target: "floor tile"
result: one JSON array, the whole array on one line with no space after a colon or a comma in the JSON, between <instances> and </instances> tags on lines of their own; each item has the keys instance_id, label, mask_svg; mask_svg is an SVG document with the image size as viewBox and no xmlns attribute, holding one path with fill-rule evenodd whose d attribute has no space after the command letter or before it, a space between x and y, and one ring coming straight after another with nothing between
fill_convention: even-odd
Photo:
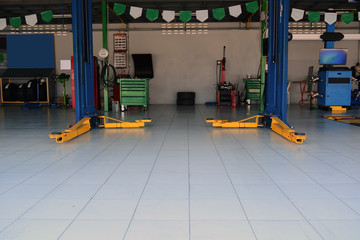
<instances>
[{"instance_id":1,"label":"floor tile","mask_svg":"<svg viewBox=\"0 0 360 240\"><path fill-rule=\"evenodd\" d=\"M8 228L1 232L0 233L0 239L13 239L22 240L35 239L40 240L57 239L68 225L70 224L70 220L18 220Z\"/></svg>"},{"instance_id":2,"label":"floor tile","mask_svg":"<svg viewBox=\"0 0 360 240\"><path fill-rule=\"evenodd\" d=\"M230 180L227 174L209 173L191 173L190 176L190 184L230 184Z\"/></svg>"},{"instance_id":3,"label":"floor tile","mask_svg":"<svg viewBox=\"0 0 360 240\"><path fill-rule=\"evenodd\" d=\"M265 173L261 172L255 172L245 173L241 172L243 173L229 173L230 178L232 183L235 184L271 184L272 182L271 180Z\"/></svg>"},{"instance_id":4,"label":"floor tile","mask_svg":"<svg viewBox=\"0 0 360 240\"><path fill-rule=\"evenodd\" d=\"M242 206L238 200L206 200L203 199L199 200L190 200L190 220L213 220L217 221L226 220L226 221L231 220L245 220L246 218Z\"/></svg>"},{"instance_id":5,"label":"floor tile","mask_svg":"<svg viewBox=\"0 0 360 240\"><path fill-rule=\"evenodd\" d=\"M312 226L312 225L305 221L250 221L258 240L290 240L288 239L295 240L322 240L321 236L316 231Z\"/></svg>"},{"instance_id":6,"label":"floor tile","mask_svg":"<svg viewBox=\"0 0 360 240\"><path fill-rule=\"evenodd\" d=\"M316 220L310 222L323 237L324 239L329 240L337 240L341 239L352 240L356 240L360 239L360 221L358 220L345 220L315 221Z\"/></svg>"},{"instance_id":7,"label":"floor tile","mask_svg":"<svg viewBox=\"0 0 360 240\"><path fill-rule=\"evenodd\" d=\"M92 200L83 210L80 214L78 218L80 220L127 220L131 219L136 208L137 200Z\"/></svg>"},{"instance_id":8,"label":"floor tile","mask_svg":"<svg viewBox=\"0 0 360 240\"><path fill-rule=\"evenodd\" d=\"M219 199L228 200L236 200L237 196L235 191L231 184L226 184L228 185L222 184L217 185L203 184L194 184L190 185L190 199L195 200L203 199L206 200L221 200Z\"/></svg>"},{"instance_id":9,"label":"floor tile","mask_svg":"<svg viewBox=\"0 0 360 240\"><path fill-rule=\"evenodd\" d=\"M342 201L346 204L352 209L358 213L360 216L360 199L342 199Z\"/></svg>"},{"instance_id":10,"label":"floor tile","mask_svg":"<svg viewBox=\"0 0 360 240\"><path fill-rule=\"evenodd\" d=\"M351 183L347 184L324 184L325 188L327 189L337 197L340 198L360 198L360 183Z\"/></svg>"},{"instance_id":11,"label":"floor tile","mask_svg":"<svg viewBox=\"0 0 360 240\"><path fill-rule=\"evenodd\" d=\"M292 200L295 205L302 213L307 219L312 220L347 220L360 219L360 215L355 212L343 203L337 199L303 199L299 200Z\"/></svg>"},{"instance_id":12,"label":"floor tile","mask_svg":"<svg viewBox=\"0 0 360 240\"><path fill-rule=\"evenodd\" d=\"M114 221L98 220L75 220L70 226L63 234L59 240L77 240L81 239L92 240L97 240L101 239L114 240L122 239L124 237L129 221L118 221L112 220Z\"/></svg>"},{"instance_id":13,"label":"floor tile","mask_svg":"<svg viewBox=\"0 0 360 240\"><path fill-rule=\"evenodd\" d=\"M1 205L0 212L0 218L17 218L19 217L34 206L39 200L37 199L0 199L0 207Z\"/></svg>"},{"instance_id":14,"label":"floor tile","mask_svg":"<svg viewBox=\"0 0 360 240\"><path fill-rule=\"evenodd\" d=\"M175 240L184 240L189 239L189 225L188 221L153 221L133 220L128 231L124 240L137 240L141 239L152 240L168 239Z\"/></svg>"},{"instance_id":15,"label":"floor tile","mask_svg":"<svg viewBox=\"0 0 360 240\"><path fill-rule=\"evenodd\" d=\"M87 200L81 199L44 199L39 202L26 213L22 217L22 219L40 219L44 220L46 219L59 220L63 219L64 220L68 219L71 220L75 218L85 205L87 202Z\"/></svg>"},{"instance_id":16,"label":"floor tile","mask_svg":"<svg viewBox=\"0 0 360 240\"><path fill-rule=\"evenodd\" d=\"M241 201L244 207L245 212L247 215L249 220L290 220L288 221L295 220L304 220L303 216L299 212L290 202L289 200L285 199L271 199L263 200L254 199L250 200L243 200Z\"/></svg>"},{"instance_id":17,"label":"floor tile","mask_svg":"<svg viewBox=\"0 0 360 240\"><path fill-rule=\"evenodd\" d=\"M134 217L135 220L167 220L172 221L176 220L181 221L181 220L185 221L189 219L189 204L188 200L141 200L136 210Z\"/></svg>"},{"instance_id":18,"label":"floor tile","mask_svg":"<svg viewBox=\"0 0 360 240\"><path fill-rule=\"evenodd\" d=\"M188 199L189 195L188 185L184 184L154 184L150 185L147 185L141 198L145 200L166 200L170 199L175 200L184 200Z\"/></svg>"},{"instance_id":19,"label":"floor tile","mask_svg":"<svg viewBox=\"0 0 360 240\"><path fill-rule=\"evenodd\" d=\"M298 184L294 183L296 184L278 184L281 189L285 194L285 195L291 199L312 199L331 198L335 198L335 196L328 191L322 186L318 184Z\"/></svg>"},{"instance_id":20,"label":"floor tile","mask_svg":"<svg viewBox=\"0 0 360 240\"><path fill-rule=\"evenodd\" d=\"M142 185L132 184L104 184L96 194L93 199L100 200L114 200L118 199L129 200L134 200L139 199L141 195L144 188Z\"/></svg>"},{"instance_id":21,"label":"floor tile","mask_svg":"<svg viewBox=\"0 0 360 240\"><path fill-rule=\"evenodd\" d=\"M219 240L223 239L230 240L237 240L242 239L251 240L255 240L254 235L247 221L191 221L191 240Z\"/></svg>"},{"instance_id":22,"label":"floor tile","mask_svg":"<svg viewBox=\"0 0 360 240\"><path fill-rule=\"evenodd\" d=\"M237 192L239 197L241 200L246 199L286 199L286 197L279 189L276 185L270 184L239 184L234 186Z\"/></svg>"}]
</instances>

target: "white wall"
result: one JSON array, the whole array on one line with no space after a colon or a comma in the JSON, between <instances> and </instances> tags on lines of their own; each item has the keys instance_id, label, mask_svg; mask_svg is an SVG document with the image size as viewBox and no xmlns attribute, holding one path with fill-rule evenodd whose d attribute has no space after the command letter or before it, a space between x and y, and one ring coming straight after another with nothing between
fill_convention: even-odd
<instances>
[{"instance_id":1,"label":"white wall","mask_svg":"<svg viewBox=\"0 0 360 240\"><path fill-rule=\"evenodd\" d=\"M155 23L130 24L129 38L130 38L129 50L131 54L142 53L149 53L153 54L154 79L150 80L150 104L175 104L177 91L196 91L196 103L202 104L208 101L215 101L216 65L216 60L221 59L223 46L226 46L227 69L226 80L231 82L240 84L240 91L243 86L242 79L248 74L255 76L258 72L260 53L259 29L248 30L239 27L239 23L209 23L209 28L229 28L233 30L209 30L208 35L163 35L160 30L149 30L153 28L158 28L162 25ZM290 41L289 46L289 81L300 81L306 79L309 66L314 66L314 74L318 69L319 49L324 47L322 41ZM57 73L64 72L59 70L60 59L69 59L72 54L72 36L69 32L66 37L62 36L55 36L55 40ZM348 62L347 66L352 66L359 61L359 41L343 41L335 43L335 47L349 49ZM110 62L112 62L113 42L113 35L121 30L121 24L109 24L108 43L110 55ZM102 46L102 38L101 25L94 25L94 55L97 56L99 50ZM297 103L300 99L300 91L298 85L293 84L291 88L291 103ZM350 30L336 30L345 33L359 33L359 22L348 25L356 29ZM70 93L70 83L68 83L66 92ZM57 93L61 94L62 90L60 86Z\"/></svg>"}]
</instances>

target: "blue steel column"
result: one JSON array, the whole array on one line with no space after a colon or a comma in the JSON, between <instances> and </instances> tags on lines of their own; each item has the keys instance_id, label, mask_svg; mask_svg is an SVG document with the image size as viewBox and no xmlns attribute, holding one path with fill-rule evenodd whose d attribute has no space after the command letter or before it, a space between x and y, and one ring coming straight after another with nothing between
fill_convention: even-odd
<instances>
[{"instance_id":1,"label":"blue steel column","mask_svg":"<svg viewBox=\"0 0 360 240\"><path fill-rule=\"evenodd\" d=\"M326 24L326 32L335 32L335 23L334 23L330 25L328 24ZM324 47L327 48L334 48L334 41L325 41L324 43Z\"/></svg>"},{"instance_id":2,"label":"blue steel column","mask_svg":"<svg viewBox=\"0 0 360 240\"><path fill-rule=\"evenodd\" d=\"M75 102L76 122L80 121L84 116L95 115L96 113L94 98L94 83L93 60L93 51L92 28L92 7L91 0L72 0L73 38L73 45L75 85Z\"/></svg>"},{"instance_id":3,"label":"blue steel column","mask_svg":"<svg viewBox=\"0 0 360 240\"><path fill-rule=\"evenodd\" d=\"M266 83L265 112L266 115L273 115L278 116L282 121L286 123L287 102L288 60L288 30L289 8L289 0L273 0L269 2L269 38L268 45L269 43L268 52L268 73Z\"/></svg>"}]
</instances>

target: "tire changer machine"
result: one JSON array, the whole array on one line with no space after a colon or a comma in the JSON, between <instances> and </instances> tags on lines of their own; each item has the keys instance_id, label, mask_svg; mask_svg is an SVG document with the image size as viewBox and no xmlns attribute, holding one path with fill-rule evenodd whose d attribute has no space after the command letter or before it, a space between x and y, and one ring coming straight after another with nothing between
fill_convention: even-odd
<instances>
[{"instance_id":1,"label":"tire changer machine","mask_svg":"<svg viewBox=\"0 0 360 240\"><path fill-rule=\"evenodd\" d=\"M217 106L220 107L228 107L235 108L236 106L237 100L236 87L234 84L225 81L225 77L226 69L225 65L226 63L225 52L226 46L224 46L223 49L223 56L222 60L217 60L217 69L221 68L220 69L220 71L217 70L219 73L216 89L217 89Z\"/></svg>"}]
</instances>

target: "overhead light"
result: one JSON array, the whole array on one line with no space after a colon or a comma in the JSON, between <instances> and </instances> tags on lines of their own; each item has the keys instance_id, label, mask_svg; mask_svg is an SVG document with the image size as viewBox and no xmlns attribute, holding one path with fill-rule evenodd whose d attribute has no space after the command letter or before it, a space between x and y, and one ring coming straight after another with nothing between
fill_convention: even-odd
<instances>
[{"instance_id":1,"label":"overhead light","mask_svg":"<svg viewBox=\"0 0 360 240\"><path fill-rule=\"evenodd\" d=\"M56 19L63 18L72 18L72 14L55 14L54 13L53 18L58 18Z\"/></svg>"}]
</instances>

